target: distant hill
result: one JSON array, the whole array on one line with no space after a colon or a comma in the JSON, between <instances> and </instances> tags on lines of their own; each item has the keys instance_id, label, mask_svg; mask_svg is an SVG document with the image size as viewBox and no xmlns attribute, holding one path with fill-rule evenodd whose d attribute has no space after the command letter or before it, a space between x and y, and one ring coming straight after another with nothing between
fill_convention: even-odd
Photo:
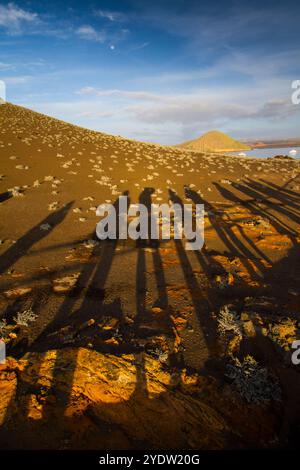
<instances>
[{"instance_id":1,"label":"distant hill","mask_svg":"<svg viewBox=\"0 0 300 470\"><path fill-rule=\"evenodd\" d=\"M253 148L274 148L279 147L277 148L292 147L300 147L300 139L298 138L289 138L291 139L273 140L262 140L252 141L246 142Z\"/></svg>"},{"instance_id":2,"label":"distant hill","mask_svg":"<svg viewBox=\"0 0 300 470\"><path fill-rule=\"evenodd\" d=\"M231 151L248 150L252 148L246 144L233 139L229 136L219 131L209 131L199 138L194 140L188 141L178 145L177 147L184 148L197 151L208 152L226 152Z\"/></svg>"}]
</instances>

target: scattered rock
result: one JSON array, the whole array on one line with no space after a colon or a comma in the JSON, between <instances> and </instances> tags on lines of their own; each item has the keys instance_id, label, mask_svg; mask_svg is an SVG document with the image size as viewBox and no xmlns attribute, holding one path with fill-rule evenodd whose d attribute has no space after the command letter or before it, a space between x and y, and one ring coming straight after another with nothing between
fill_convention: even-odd
<instances>
[{"instance_id":1,"label":"scattered rock","mask_svg":"<svg viewBox=\"0 0 300 470\"><path fill-rule=\"evenodd\" d=\"M32 291L32 288L30 287L17 287L4 292L4 295L8 298L16 298L24 296Z\"/></svg>"},{"instance_id":2,"label":"scattered rock","mask_svg":"<svg viewBox=\"0 0 300 470\"><path fill-rule=\"evenodd\" d=\"M72 290L76 285L78 279L80 275L80 273L75 273L68 276L66 276L62 278L55 279L53 282L53 288L54 292L59 293L66 293Z\"/></svg>"}]
</instances>

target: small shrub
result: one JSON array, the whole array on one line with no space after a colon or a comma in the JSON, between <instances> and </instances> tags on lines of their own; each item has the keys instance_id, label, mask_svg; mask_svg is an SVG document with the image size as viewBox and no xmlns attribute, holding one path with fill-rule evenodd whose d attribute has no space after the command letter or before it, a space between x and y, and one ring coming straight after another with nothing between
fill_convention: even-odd
<instances>
[{"instance_id":1,"label":"small shrub","mask_svg":"<svg viewBox=\"0 0 300 470\"><path fill-rule=\"evenodd\" d=\"M226 305L221 308L219 317L218 318L218 330L221 335L224 335L229 332L234 334L240 337L242 337L242 324L237 313L234 311L230 310L229 306L227 305Z\"/></svg>"},{"instance_id":2,"label":"small shrub","mask_svg":"<svg viewBox=\"0 0 300 470\"><path fill-rule=\"evenodd\" d=\"M241 363L238 358L234 358L233 364L228 364L226 376L233 380L233 385L246 401L250 403L258 404L267 402L271 400L281 400L281 390L279 385L275 378L269 374L266 368L260 366L252 356L248 355Z\"/></svg>"},{"instance_id":3,"label":"small shrub","mask_svg":"<svg viewBox=\"0 0 300 470\"><path fill-rule=\"evenodd\" d=\"M23 312L18 312L17 316L15 317L14 318L15 323L19 326L29 326L29 324L35 321L37 317L37 316L30 307L28 310L24 310Z\"/></svg>"}]
</instances>

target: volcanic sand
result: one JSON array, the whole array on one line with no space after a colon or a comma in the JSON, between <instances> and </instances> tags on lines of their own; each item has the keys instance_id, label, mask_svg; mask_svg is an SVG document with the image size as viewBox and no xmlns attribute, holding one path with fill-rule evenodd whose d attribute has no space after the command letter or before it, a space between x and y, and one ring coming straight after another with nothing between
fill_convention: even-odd
<instances>
[{"instance_id":1,"label":"volcanic sand","mask_svg":"<svg viewBox=\"0 0 300 470\"><path fill-rule=\"evenodd\" d=\"M0 447L13 448L193 448L271 447L295 445L299 431L299 367L291 364L292 342L299 338L300 277L299 236L300 210L300 162L289 158L255 159L200 153L135 141L86 130L8 103L0 106L0 314L0 327L9 358L0 368ZM95 237L96 207L105 202L115 203L121 194L127 194L130 202L147 204L168 202L205 204L205 245L201 251L185 251L185 240L135 241L130 240L100 241ZM241 364L249 354L281 390L281 399L249 400L227 374L228 366L238 357ZM224 311L234 312L223 329L222 322Z\"/></svg>"}]
</instances>

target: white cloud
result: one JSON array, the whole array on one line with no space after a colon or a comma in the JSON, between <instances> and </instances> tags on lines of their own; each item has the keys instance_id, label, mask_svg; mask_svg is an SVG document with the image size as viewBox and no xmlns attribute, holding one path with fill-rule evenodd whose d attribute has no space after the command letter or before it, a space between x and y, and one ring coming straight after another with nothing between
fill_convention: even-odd
<instances>
[{"instance_id":1,"label":"white cloud","mask_svg":"<svg viewBox=\"0 0 300 470\"><path fill-rule=\"evenodd\" d=\"M131 91L115 89L99 90L93 87L88 86L80 89L77 93L80 94L94 94L100 97L117 97L129 99L144 100L150 101L152 102L157 101L161 101L164 99L162 95L156 94L150 92L144 91Z\"/></svg>"},{"instance_id":2,"label":"white cloud","mask_svg":"<svg viewBox=\"0 0 300 470\"><path fill-rule=\"evenodd\" d=\"M208 100L198 95L183 98L171 98L166 102L156 105L139 104L128 106L127 111L139 121L147 123L177 123L183 125L194 125L202 123L211 123L211 127L221 122L228 122L233 120L256 119L266 118L272 120L283 119L299 112L299 110L288 101L278 100L263 103L261 106L253 103L246 102L243 104L213 101Z\"/></svg>"},{"instance_id":3,"label":"white cloud","mask_svg":"<svg viewBox=\"0 0 300 470\"><path fill-rule=\"evenodd\" d=\"M33 77L28 75L26 76L17 76L5 77L4 80L6 84L13 85L18 85L26 83L32 79Z\"/></svg>"},{"instance_id":4,"label":"white cloud","mask_svg":"<svg viewBox=\"0 0 300 470\"><path fill-rule=\"evenodd\" d=\"M126 98L116 95L96 96L92 87L86 87L84 96L80 99L69 102L51 100L46 102L37 98L35 103L22 103L30 108L88 128L117 135L121 135L137 139L172 144L195 138L204 132L215 128L231 133L234 137L249 138L265 138L269 135L274 138L280 134L292 136L298 134L294 130L293 119L297 120L297 115L300 111L299 107L291 105L284 100L269 100L261 103L260 99L254 100L252 94L243 102L241 94L238 90L235 96L230 95L230 101L226 101L220 92L215 94L206 90L204 93L176 94L164 96L154 95L158 101L153 102L136 98L126 93ZM150 92L144 92L149 99Z\"/></svg>"},{"instance_id":5,"label":"white cloud","mask_svg":"<svg viewBox=\"0 0 300 470\"><path fill-rule=\"evenodd\" d=\"M267 82L257 89L246 89L242 87L230 87L217 86L210 88L197 89L189 93L155 93L147 91L133 91L114 89L101 90L88 86L82 88L76 93L82 95L94 95L99 98L108 99L110 103L122 104L124 110L139 120L148 123L164 123L171 122L186 125L199 122L236 119L263 118L275 119L289 116L297 111L290 101L284 97L274 98L279 95L284 95L284 89L271 89Z\"/></svg>"},{"instance_id":6,"label":"white cloud","mask_svg":"<svg viewBox=\"0 0 300 470\"><path fill-rule=\"evenodd\" d=\"M92 118L90 119L97 118L106 118L111 117L115 114L113 112L105 111L101 112L95 111L83 111L79 112L79 113L75 115L80 118Z\"/></svg>"},{"instance_id":7,"label":"white cloud","mask_svg":"<svg viewBox=\"0 0 300 470\"><path fill-rule=\"evenodd\" d=\"M145 47L149 46L150 42L146 42L139 44L130 48L129 51L130 52L132 52L144 49Z\"/></svg>"},{"instance_id":8,"label":"white cloud","mask_svg":"<svg viewBox=\"0 0 300 470\"><path fill-rule=\"evenodd\" d=\"M82 88L77 92L75 93L79 94L91 94L95 93L96 89L93 87L87 86Z\"/></svg>"},{"instance_id":9,"label":"white cloud","mask_svg":"<svg viewBox=\"0 0 300 470\"><path fill-rule=\"evenodd\" d=\"M19 34L21 31L24 24L34 24L39 22L39 18L37 14L24 10L20 8L16 5L12 3L7 4L9 5L0 5L0 26L12 34Z\"/></svg>"},{"instance_id":10,"label":"white cloud","mask_svg":"<svg viewBox=\"0 0 300 470\"><path fill-rule=\"evenodd\" d=\"M281 119L296 114L300 111L292 104L290 99L288 100L278 99L276 100L272 100L265 103L258 112L258 116L267 118L276 119Z\"/></svg>"},{"instance_id":11,"label":"white cloud","mask_svg":"<svg viewBox=\"0 0 300 470\"><path fill-rule=\"evenodd\" d=\"M100 10L102 9L95 11L96 16L98 16L107 19L112 22L124 21L126 17L125 16L124 14L120 12L116 12L107 10Z\"/></svg>"},{"instance_id":12,"label":"white cloud","mask_svg":"<svg viewBox=\"0 0 300 470\"><path fill-rule=\"evenodd\" d=\"M5 71L13 68L14 67L10 64L5 63L1 62L0 63L0 71Z\"/></svg>"},{"instance_id":13,"label":"white cloud","mask_svg":"<svg viewBox=\"0 0 300 470\"><path fill-rule=\"evenodd\" d=\"M81 89L78 94L87 96L91 95L93 106L96 102L103 113L115 112L106 123L106 131L121 134L124 126L121 122L127 123L123 132L131 136L152 135L154 140L158 139L167 143L167 136L169 136L169 143L196 137L200 132L214 128L225 129L229 127L239 129L245 126L258 128L262 125L277 126L288 122L299 114L300 109L292 105L290 101L290 88L284 80L273 81L271 88L269 81L259 83L258 87L245 88L245 86L227 87L220 84L205 88L192 90L188 93L173 92L168 94L163 92L133 91L114 89L99 89L89 86ZM157 130L161 132L161 136L157 136Z\"/></svg>"},{"instance_id":14,"label":"white cloud","mask_svg":"<svg viewBox=\"0 0 300 470\"><path fill-rule=\"evenodd\" d=\"M93 27L89 25L83 25L76 30L76 34L80 36L82 39L89 40L102 43L106 40L106 35L104 31L98 31Z\"/></svg>"}]
</instances>

